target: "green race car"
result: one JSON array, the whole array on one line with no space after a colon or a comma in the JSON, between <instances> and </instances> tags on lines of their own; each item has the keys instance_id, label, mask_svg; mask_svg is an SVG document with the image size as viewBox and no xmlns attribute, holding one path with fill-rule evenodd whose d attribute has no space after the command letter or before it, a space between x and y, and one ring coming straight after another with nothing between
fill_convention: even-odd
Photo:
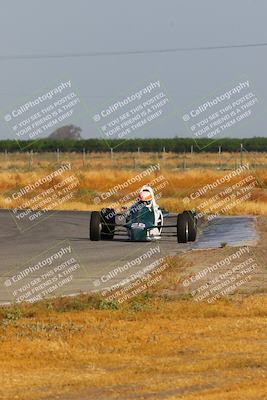
<instances>
[{"instance_id":1,"label":"green race car","mask_svg":"<svg viewBox=\"0 0 267 400\"><path fill-rule=\"evenodd\" d=\"M176 236L178 243L185 243L196 240L197 232L197 217L192 211L185 211L179 214L171 214L157 205L152 188L148 186L144 186L140 192L137 201L125 212L116 213L114 209L109 208L105 208L100 211L92 211L91 216L89 235L91 241L105 240L111 240L116 236L123 236L132 241L146 241L157 240L164 236ZM174 223L164 223L169 220L174 221Z\"/></svg>"}]
</instances>

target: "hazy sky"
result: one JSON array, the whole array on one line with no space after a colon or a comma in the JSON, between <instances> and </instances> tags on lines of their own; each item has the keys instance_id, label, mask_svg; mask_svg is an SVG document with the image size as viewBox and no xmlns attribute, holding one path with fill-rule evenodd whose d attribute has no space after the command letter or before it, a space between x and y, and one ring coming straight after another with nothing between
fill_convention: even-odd
<instances>
[{"instance_id":1,"label":"hazy sky","mask_svg":"<svg viewBox=\"0 0 267 400\"><path fill-rule=\"evenodd\" d=\"M156 77L165 85L166 91L171 100L172 112L161 122L149 127L144 135L151 136L189 136L181 117L184 111L189 110L191 104L210 98L212 94L220 94L234 86L241 80L247 79L259 102L258 107L253 116L237 129L227 131L227 136L266 136L267 83L266 72L267 47L257 47L184 51L169 53L160 52L143 54L147 51L177 48L221 46L267 42L267 30L266 26L267 2L263 0L185 0L181 1L137 0L133 1L117 0L77 1L61 0L12 0L6 1L0 0L1 10L0 21L0 109L5 112L13 105L20 104L28 98L66 77L74 83L87 107L77 121L83 129L83 137L100 136L89 114L95 109L120 97L121 93L128 94L132 93L134 88L141 88ZM11 58L15 56L32 56L111 52L134 52L141 50L140 54L119 54L84 57L46 58ZM1 121L0 128L2 137L15 137Z\"/></svg>"}]
</instances>

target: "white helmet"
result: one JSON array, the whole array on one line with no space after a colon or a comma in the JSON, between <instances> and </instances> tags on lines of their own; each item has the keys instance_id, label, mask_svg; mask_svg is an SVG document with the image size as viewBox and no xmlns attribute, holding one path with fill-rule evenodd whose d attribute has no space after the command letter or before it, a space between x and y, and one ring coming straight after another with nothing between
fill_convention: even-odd
<instances>
[{"instance_id":1,"label":"white helmet","mask_svg":"<svg viewBox=\"0 0 267 400\"><path fill-rule=\"evenodd\" d=\"M138 201L145 205L145 206L150 207L152 206L154 202L155 202L153 189L150 186L144 185L139 192L138 197Z\"/></svg>"}]
</instances>

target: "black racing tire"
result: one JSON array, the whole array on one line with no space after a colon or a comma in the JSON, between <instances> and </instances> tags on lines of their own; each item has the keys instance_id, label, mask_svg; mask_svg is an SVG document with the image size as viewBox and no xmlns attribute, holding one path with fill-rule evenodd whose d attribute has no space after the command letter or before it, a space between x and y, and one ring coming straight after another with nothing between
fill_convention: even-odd
<instances>
[{"instance_id":1,"label":"black racing tire","mask_svg":"<svg viewBox=\"0 0 267 400\"><path fill-rule=\"evenodd\" d=\"M110 208L105 208L100 211L102 229L101 230L101 239L104 240L113 240L115 231L115 210Z\"/></svg>"},{"instance_id":2,"label":"black racing tire","mask_svg":"<svg viewBox=\"0 0 267 400\"><path fill-rule=\"evenodd\" d=\"M183 214L178 214L177 219L177 239L178 243L187 243L189 239L189 217L187 213L181 213Z\"/></svg>"},{"instance_id":3,"label":"black racing tire","mask_svg":"<svg viewBox=\"0 0 267 400\"><path fill-rule=\"evenodd\" d=\"M91 213L90 224L89 237L91 241L99 241L101 238L101 220L100 213L96 211L94 211Z\"/></svg>"},{"instance_id":4,"label":"black racing tire","mask_svg":"<svg viewBox=\"0 0 267 400\"><path fill-rule=\"evenodd\" d=\"M184 211L184 213L188 215L189 220L188 225L188 241L193 242L196 240L197 234L197 220L194 213L191 211Z\"/></svg>"}]
</instances>

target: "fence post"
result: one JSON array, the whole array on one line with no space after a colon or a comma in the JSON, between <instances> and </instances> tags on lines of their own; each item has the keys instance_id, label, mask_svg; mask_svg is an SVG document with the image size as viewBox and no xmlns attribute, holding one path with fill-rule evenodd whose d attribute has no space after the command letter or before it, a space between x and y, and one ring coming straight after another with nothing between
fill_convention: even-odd
<instances>
[{"instance_id":1,"label":"fence post","mask_svg":"<svg viewBox=\"0 0 267 400\"><path fill-rule=\"evenodd\" d=\"M33 164L33 151L32 149L29 153L28 151L29 157L29 168L31 171Z\"/></svg>"},{"instance_id":2,"label":"fence post","mask_svg":"<svg viewBox=\"0 0 267 400\"><path fill-rule=\"evenodd\" d=\"M162 150L162 159L165 159L165 151L166 153L165 145Z\"/></svg>"},{"instance_id":3,"label":"fence post","mask_svg":"<svg viewBox=\"0 0 267 400\"><path fill-rule=\"evenodd\" d=\"M186 169L186 151L184 151L183 156L183 169Z\"/></svg>"},{"instance_id":4,"label":"fence post","mask_svg":"<svg viewBox=\"0 0 267 400\"><path fill-rule=\"evenodd\" d=\"M83 148L83 167L85 167L85 161L86 153L85 148Z\"/></svg>"},{"instance_id":5,"label":"fence post","mask_svg":"<svg viewBox=\"0 0 267 400\"><path fill-rule=\"evenodd\" d=\"M219 146L219 152L218 150L219 156L219 169L223 168L222 167L221 156L221 146Z\"/></svg>"},{"instance_id":6,"label":"fence post","mask_svg":"<svg viewBox=\"0 0 267 400\"><path fill-rule=\"evenodd\" d=\"M240 149L240 164L242 168L243 165L243 145L241 142Z\"/></svg>"}]
</instances>

